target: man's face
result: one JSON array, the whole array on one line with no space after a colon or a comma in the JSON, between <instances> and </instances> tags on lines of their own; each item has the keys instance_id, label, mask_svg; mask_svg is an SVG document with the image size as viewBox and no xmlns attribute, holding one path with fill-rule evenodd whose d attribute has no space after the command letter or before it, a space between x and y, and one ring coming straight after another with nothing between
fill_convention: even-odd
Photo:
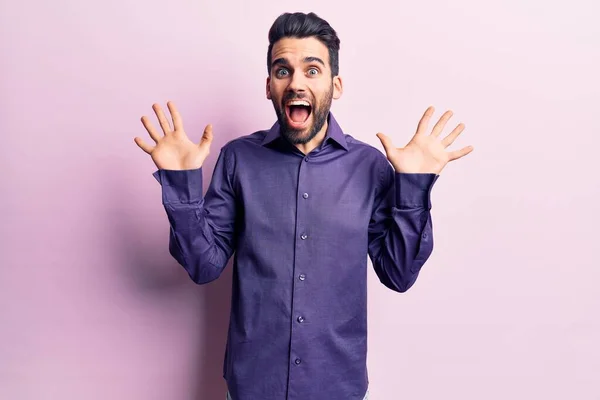
<instances>
[{"instance_id":1,"label":"man's face","mask_svg":"<svg viewBox=\"0 0 600 400\"><path fill-rule=\"evenodd\" d=\"M315 37L301 39L293 38L284 38L275 43L272 49L271 73L267 80L267 98L271 100L274 106L281 129L281 133L293 144L305 144L315 137L322 129L327 119L332 100L341 97L342 87L340 76L332 77L330 68L328 48Z\"/></svg>"}]
</instances>

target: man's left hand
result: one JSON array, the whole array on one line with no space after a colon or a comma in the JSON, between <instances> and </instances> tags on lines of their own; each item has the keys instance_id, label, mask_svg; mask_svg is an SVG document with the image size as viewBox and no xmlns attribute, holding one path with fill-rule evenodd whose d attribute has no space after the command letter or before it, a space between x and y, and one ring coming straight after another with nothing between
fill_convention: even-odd
<instances>
[{"instance_id":1,"label":"man's left hand","mask_svg":"<svg viewBox=\"0 0 600 400\"><path fill-rule=\"evenodd\" d=\"M407 145L402 148L395 148L390 138L381 133L376 134L383 144L388 159L397 173L432 173L439 174L449 161L455 160L465 156L473 150L473 146L466 146L459 150L447 152L446 148L451 145L464 129L464 124L460 123L454 130L440 141L439 137L446 124L453 114L452 111L446 111L435 125L429 135L426 131L429 121L434 111L434 106L429 106L419 122L416 133Z\"/></svg>"}]
</instances>

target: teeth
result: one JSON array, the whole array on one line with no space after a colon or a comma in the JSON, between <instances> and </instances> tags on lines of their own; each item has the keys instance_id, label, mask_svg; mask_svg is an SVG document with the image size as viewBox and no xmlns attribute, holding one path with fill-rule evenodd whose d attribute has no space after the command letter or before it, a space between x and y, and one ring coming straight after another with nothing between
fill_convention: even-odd
<instances>
[{"instance_id":1,"label":"teeth","mask_svg":"<svg viewBox=\"0 0 600 400\"><path fill-rule=\"evenodd\" d=\"M288 102L288 106L306 106L310 107L310 104L306 101L299 100L296 100Z\"/></svg>"}]
</instances>

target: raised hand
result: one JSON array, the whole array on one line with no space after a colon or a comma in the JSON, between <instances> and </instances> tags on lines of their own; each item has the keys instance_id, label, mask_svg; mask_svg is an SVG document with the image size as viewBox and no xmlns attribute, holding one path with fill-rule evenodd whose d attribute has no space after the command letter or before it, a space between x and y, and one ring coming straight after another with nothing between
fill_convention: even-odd
<instances>
[{"instance_id":1,"label":"raised hand","mask_svg":"<svg viewBox=\"0 0 600 400\"><path fill-rule=\"evenodd\" d=\"M189 139L184 131L182 119L173 102L168 102L167 105L171 115L173 124L173 130L171 127L164 113L158 104L154 104L153 107L164 135L160 135L151 124L148 117L144 116L140 119L155 144L154 146L146 144L141 138L137 137L134 138L135 143L144 151L150 155L155 164L159 169L174 170L181 170L196 169L200 168L209 154L213 137L212 132L212 125L207 125L199 144L194 143Z\"/></svg>"},{"instance_id":2,"label":"raised hand","mask_svg":"<svg viewBox=\"0 0 600 400\"><path fill-rule=\"evenodd\" d=\"M460 123L453 131L440 141L439 137L447 122L453 114L451 111L446 111L435 125L429 135L426 131L429 121L434 111L434 107L429 106L419 122L416 133L407 145L402 148L395 148L390 138L381 133L376 134L383 144L388 159L393 166L396 172L409 173L432 173L439 174L449 161L458 159L468 154L474 149L471 145L458 150L447 152L446 148L451 145L464 129L464 124Z\"/></svg>"}]
</instances>

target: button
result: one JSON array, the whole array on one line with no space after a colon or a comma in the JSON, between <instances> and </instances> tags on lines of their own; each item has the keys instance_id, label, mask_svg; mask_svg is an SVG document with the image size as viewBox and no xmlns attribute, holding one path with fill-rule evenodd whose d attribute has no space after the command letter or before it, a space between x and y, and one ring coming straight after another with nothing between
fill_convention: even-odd
<instances>
[{"instance_id":1,"label":"button","mask_svg":"<svg viewBox=\"0 0 600 400\"><path fill-rule=\"evenodd\" d=\"M304 159L305 162L308 162L309 161L309 157L307 155Z\"/></svg>"},{"instance_id":2,"label":"button","mask_svg":"<svg viewBox=\"0 0 600 400\"><path fill-rule=\"evenodd\" d=\"M303 318L305 317L299 316L297 319L298 322L300 323L304 322L305 319Z\"/></svg>"},{"instance_id":3,"label":"button","mask_svg":"<svg viewBox=\"0 0 600 400\"><path fill-rule=\"evenodd\" d=\"M428 236L427 233L423 233L422 237L425 238L429 237Z\"/></svg>"},{"instance_id":4,"label":"button","mask_svg":"<svg viewBox=\"0 0 600 400\"><path fill-rule=\"evenodd\" d=\"M309 197L308 193L303 193L303 195L302 195L304 199L307 199Z\"/></svg>"},{"instance_id":5,"label":"button","mask_svg":"<svg viewBox=\"0 0 600 400\"><path fill-rule=\"evenodd\" d=\"M301 239L303 240L307 239L308 236L306 234L302 234Z\"/></svg>"},{"instance_id":6,"label":"button","mask_svg":"<svg viewBox=\"0 0 600 400\"><path fill-rule=\"evenodd\" d=\"M298 365L301 363L301 359L297 358L295 360L295 364Z\"/></svg>"},{"instance_id":7,"label":"button","mask_svg":"<svg viewBox=\"0 0 600 400\"><path fill-rule=\"evenodd\" d=\"M299 275L299 279L300 281L304 281L306 277L306 275L302 273L302 274Z\"/></svg>"}]
</instances>

